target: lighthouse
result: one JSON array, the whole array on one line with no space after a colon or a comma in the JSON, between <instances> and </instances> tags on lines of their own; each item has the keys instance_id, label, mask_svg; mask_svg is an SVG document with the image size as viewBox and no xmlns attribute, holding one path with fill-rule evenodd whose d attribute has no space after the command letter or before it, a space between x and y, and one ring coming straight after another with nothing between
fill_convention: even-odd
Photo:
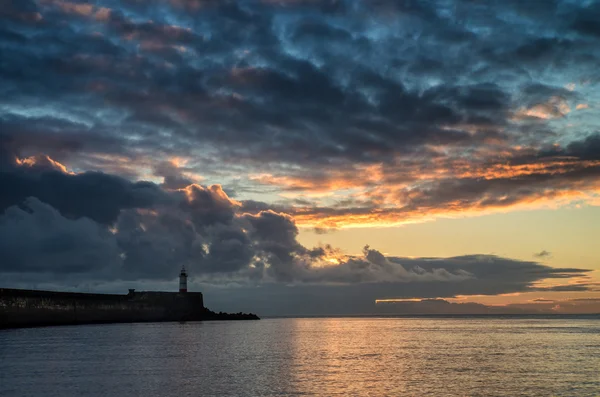
<instances>
[{"instance_id":1,"label":"lighthouse","mask_svg":"<svg viewBox=\"0 0 600 397\"><path fill-rule=\"evenodd\" d=\"M184 266L183 265L179 276L179 292L182 293L186 293L187 291L187 274Z\"/></svg>"}]
</instances>

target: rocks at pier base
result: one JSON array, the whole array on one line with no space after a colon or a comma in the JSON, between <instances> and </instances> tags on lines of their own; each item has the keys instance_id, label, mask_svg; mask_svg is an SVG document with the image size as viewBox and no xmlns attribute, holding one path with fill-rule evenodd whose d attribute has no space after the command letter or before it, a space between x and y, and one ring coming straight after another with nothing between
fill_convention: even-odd
<instances>
[{"instance_id":1,"label":"rocks at pier base","mask_svg":"<svg viewBox=\"0 0 600 397\"><path fill-rule=\"evenodd\" d=\"M251 313L241 313L243 312L235 313L228 313L220 312L216 313L208 310L205 316L205 320L257 320L261 319L255 314Z\"/></svg>"}]
</instances>

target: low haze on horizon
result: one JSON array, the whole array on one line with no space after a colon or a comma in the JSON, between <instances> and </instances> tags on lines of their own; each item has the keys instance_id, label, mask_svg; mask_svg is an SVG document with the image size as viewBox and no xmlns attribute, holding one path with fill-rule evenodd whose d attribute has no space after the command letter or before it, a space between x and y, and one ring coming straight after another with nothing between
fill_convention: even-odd
<instances>
[{"instance_id":1,"label":"low haze on horizon","mask_svg":"<svg viewBox=\"0 0 600 397\"><path fill-rule=\"evenodd\" d=\"M397 1L393 0L0 0L0 287L124 293L129 289L174 291L182 265L190 272L190 290L203 291L206 305L214 310L255 312L266 315L532 313L600 313L600 73L600 2L583 0L474 2L470 0Z\"/></svg>"}]
</instances>

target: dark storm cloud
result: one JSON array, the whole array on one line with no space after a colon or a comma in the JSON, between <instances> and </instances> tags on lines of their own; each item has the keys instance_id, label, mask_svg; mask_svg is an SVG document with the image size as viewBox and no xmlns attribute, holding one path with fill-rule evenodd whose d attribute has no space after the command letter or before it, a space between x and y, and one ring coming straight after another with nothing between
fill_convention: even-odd
<instances>
[{"instance_id":1,"label":"dark storm cloud","mask_svg":"<svg viewBox=\"0 0 600 397\"><path fill-rule=\"evenodd\" d=\"M233 226L219 226L213 233L213 240L208 249L208 254L205 259L205 266L202 268L209 272L226 273L233 273L247 268L256 254L250 237L246 234L242 228Z\"/></svg>"},{"instance_id":2,"label":"dark storm cloud","mask_svg":"<svg viewBox=\"0 0 600 397\"><path fill-rule=\"evenodd\" d=\"M488 255L469 255L451 258L439 259L419 259L397 258L394 257L388 258L391 262L403 263L413 268L418 267L427 270L433 270L438 264L449 271L455 272L462 270L474 275L476 279L483 280L494 281L501 283L505 281L512 282L518 273L524 283L528 283L540 277L547 278L567 278L577 274L583 274L588 271L582 269L562 268L556 268L542 265L535 262L519 261ZM502 268L502 272L497 271Z\"/></svg>"},{"instance_id":3,"label":"dark storm cloud","mask_svg":"<svg viewBox=\"0 0 600 397\"><path fill-rule=\"evenodd\" d=\"M61 160L78 152L87 153L94 152L119 154L124 152L122 139L105 134L103 130L88 132L88 128L84 123L50 117L5 116L0 119L0 140L3 146L23 155L33 155L41 153L49 155L54 159Z\"/></svg>"},{"instance_id":4,"label":"dark storm cloud","mask_svg":"<svg viewBox=\"0 0 600 397\"><path fill-rule=\"evenodd\" d=\"M30 158L30 163L19 166L13 163L6 165L0 169L0 186L2 186L2 195L0 195L0 211L21 203L28 197L35 197L59 210L64 216L75 218L86 217L103 224L110 224L114 223L122 210L129 208L150 208L167 202L172 199L156 185L148 182L132 182L126 179L116 176L98 172L88 172L77 174L70 174L61 169L61 165L44 156ZM5 151L6 156L16 162L16 156L12 155Z\"/></svg>"},{"instance_id":5,"label":"dark storm cloud","mask_svg":"<svg viewBox=\"0 0 600 397\"><path fill-rule=\"evenodd\" d=\"M183 171L177 166L170 162L160 162L154 166L154 175L165 178L162 186L167 189L180 189L192 184L193 182L191 179L184 175Z\"/></svg>"},{"instance_id":6,"label":"dark storm cloud","mask_svg":"<svg viewBox=\"0 0 600 397\"><path fill-rule=\"evenodd\" d=\"M298 243L297 238L299 232L292 217L288 215L277 213L271 210L266 210L255 215L249 214L244 215L244 219L251 225L250 237L256 242L255 248L259 251L262 258L270 265L266 272L277 280L289 282L296 281L296 273L298 266L298 255L311 256L307 249ZM322 256L325 252L318 252L316 256Z\"/></svg>"},{"instance_id":7,"label":"dark storm cloud","mask_svg":"<svg viewBox=\"0 0 600 397\"><path fill-rule=\"evenodd\" d=\"M263 167L255 158L298 164L306 177L324 164L346 167L350 164L388 162L396 156L417 153L426 161L434 155L423 148L429 145L445 145L460 151L513 139L498 128L510 126L510 108L531 105L559 93L537 90L533 97L531 84L510 86L492 77L520 66L525 75L544 65L526 66L522 61L553 58L570 59L584 52L589 58L579 60L579 71L593 64L596 54L585 39L569 38L550 46L544 37L524 35L506 19L501 21L493 11L462 0L452 4L391 2L368 4L359 1L273 2L183 1L161 2L105 1L94 4L51 0L28 3L27 12L39 12L42 17L34 40L28 25L15 15L23 6L8 0L2 50L10 61L3 64L3 86L11 105L27 107L33 102L47 101L50 107L72 113L77 103L80 113L68 115L81 123L66 136L64 127L52 135L37 126L37 135L66 140L62 147L79 153L59 157L89 169L84 153L119 154L135 159L141 150L149 154L171 152L197 154L190 144L217 146L218 157ZM554 23L558 32L568 21L560 22L560 15L576 16L590 11L561 1L548 8L509 3L492 5L498 13L519 13L532 28ZM36 122L34 117L17 117L10 107L4 114L14 122L5 129L12 135ZM107 118L91 110L100 106L122 120L118 126L107 125ZM480 32L483 27L513 37L495 41ZM67 121L48 115L42 126ZM135 135L136 153L128 148L128 135ZM475 16L468 25L462 18L472 9ZM464 129L469 123L480 130L476 135ZM406 43L418 43L422 50L417 53ZM95 167L110 167L105 163L95 163ZM32 138L24 146L37 145ZM426 83L427 78L441 83Z\"/></svg>"},{"instance_id":8,"label":"dark storm cloud","mask_svg":"<svg viewBox=\"0 0 600 397\"><path fill-rule=\"evenodd\" d=\"M600 132L595 133L590 135L581 141L574 141L570 143L567 147L566 154L569 155L578 157L585 160L600 160Z\"/></svg>"},{"instance_id":9,"label":"dark storm cloud","mask_svg":"<svg viewBox=\"0 0 600 397\"><path fill-rule=\"evenodd\" d=\"M588 35L594 37L600 37L600 28L596 22L600 16L600 5L596 2L590 2L588 5L577 11L575 18L571 26L573 30L583 35Z\"/></svg>"},{"instance_id":10,"label":"dark storm cloud","mask_svg":"<svg viewBox=\"0 0 600 397\"><path fill-rule=\"evenodd\" d=\"M27 198L19 207L14 206L7 209L0 218L0 252L2 256L1 272L38 273L73 273L80 274L93 273L97 274L102 272L118 258L118 250L115 241L105 228L89 219L83 218L71 220L64 217L54 208L34 198Z\"/></svg>"},{"instance_id":11,"label":"dark storm cloud","mask_svg":"<svg viewBox=\"0 0 600 397\"><path fill-rule=\"evenodd\" d=\"M221 186L216 185L208 188L198 185L191 185L185 189L189 199L181 204L185 211L190 213L192 222L195 224L196 228L200 229L206 226L211 226L220 223L230 223L233 219L235 210L230 199L222 189Z\"/></svg>"},{"instance_id":12,"label":"dark storm cloud","mask_svg":"<svg viewBox=\"0 0 600 397\"><path fill-rule=\"evenodd\" d=\"M371 162L384 160L387 154L417 150L423 144L472 146L491 138L506 139L502 134L487 132L473 135L461 130L461 125L472 123L500 126L507 125L507 110L514 105L510 89L486 80L494 68L507 68L493 50L509 50L510 41L492 41L455 19L473 4L457 1L453 7L424 3L417 6L402 2L383 2L377 6L360 2L293 2L285 4L274 2L101 2L91 7L88 3L57 1L32 2L30 8L43 16L35 42L24 22L8 13L5 17L10 23L2 48L10 62L4 64L5 89L17 92L25 105L34 97L68 109L83 97L83 107L103 105L128 113L127 123L137 130L163 128L171 132L170 144L183 148L188 142L229 143L221 150L248 162L259 153L264 158L308 165L336 159ZM515 33L514 44L520 45L518 55L536 57L535 52L551 53L553 47ZM512 12L511 7L529 17L535 14L547 21L556 17L543 9L512 4L498 8L502 12ZM395 57L388 51L419 33L426 55L400 49ZM443 78L444 83L422 89L413 86L417 73L426 79L430 68L435 79ZM492 13L482 12L474 24L488 24L490 29L503 29L507 24L492 17ZM474 44L465 54L451 53L459 33ZM478 81L468 75L476 62L487 62L490 71ZM393 19L385 19L384 13L407 19L409 25L394 34ZM93 114L91 132L105 127L106 120ZM384 20L380 40L370 22ZM379 55L382 66L364 59L352 59L353 54L364 58ZM461 69L466 81L456 85L451 78ZM16 45L17 36L27 39L28 45ZM156 150L164 149L163 142L152 142ZM102 134L118 139L117 131ZM181 24L167 23L167 16ZM444 47L449 56L437 52ZM185 16L191 11L195 20ZM369 17L361 23L358 16ZM581 45L573 39L573 48ZM334 13L324 12L332 6ZM397 64L396 72L388 68Z\"/></svg>"},{"instance_id":13,"label":"dark storm cloud","mask_svg":"<svg viewBox=\"0 0 600 397\"><path fill-rule=\"evenodd\" d=\"M16 1L10 0L3 0L0 4L1 5L0 12L0 17L24 23L29 23L37 21L41 18L38 13L38 9L35 1L31 0Z\"/></svg>"}]
</instances>

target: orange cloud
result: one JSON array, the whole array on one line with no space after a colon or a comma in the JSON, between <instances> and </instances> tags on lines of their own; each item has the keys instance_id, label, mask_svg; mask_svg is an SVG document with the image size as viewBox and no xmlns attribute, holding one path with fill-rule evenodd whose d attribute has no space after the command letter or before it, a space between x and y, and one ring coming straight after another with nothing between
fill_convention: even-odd
<instances>
[{"instance_id":1,"label":"orange cloud","mask_svg":"<svg viewBox=\"0 0 600 397\"><path fill-rule=\"evenodd\" d=\"M30 167L39 166L43 167L45 166L50 168L61 172L67 174L75 174L70 171L62 164L46 155L39 155L26 158L15 158L16 165Z\"/></svg>"},{"instance_id":2,"label":"orange cloud","mask_svg":"<svg viewBox=\"0 0 600 397\"><path fill-rule=\"evenodd\" d=\"M196 191L206 191L210 192L212 196L217 200L222 202L229 203L231 206L240 207L242 206L241 202L230 198L223 189L220 184L216 184L209 186L205 187L197 184L191 184L184 188L177 190L184 192L189 203L190 202L194 202L196 199Z\"/></svg>"},{"instance_id":3,"label":"orange cloud","mask_svg":"<svg viewBox=\"0 0 600 397\"><path fill-rule=\"evenodd\" d=\"M567 102L564 98L553 96L546 102L537 104L529 108L520 108L515 114L513 118L516 120L522 120L528 118L544 119L545 120L559 118L566 116L571 110Z\"/></svg>"},{"instance_id":4,"label":"orange cloud","mask_svg":"<svg viewBox=\"0 0 600 397\"><path fill-rule=\"evenodd\" d=\"M308 178L300 176L277 176L267 173L251 175L250 179L261 184L277 186L284 190L299 191L314 193L330 192L340 190L359 188L364 188L378 183L383 180L384 176L381 163L367 166L357 166L347 170L334 170L323 173L319 175L313 175Z\"/></svg>"},{"instance_id":5,"label":"orange cloud","mask_svg":"<svg viewBox=\"0 0 600 397\"><path fill-rule=\"evenodd\" d=\"M405 206L382 208L344 208L340 209L320 208L296 208L292 213L298 226L306 228L330 228L379 227L396 226L410 223L423 222L438 218L473 217L487 214L507 212L516 209L525 209L560 208L578 201L592 203L600 197L600 182L596 187L583 190L570 189L559 191L545 191L518 199L511 200L507 197L501 197L487 204L488 197L479 198L470 202L459 200L446 202L436 207L415 207Z\"/></svg>"}]
</instances>

